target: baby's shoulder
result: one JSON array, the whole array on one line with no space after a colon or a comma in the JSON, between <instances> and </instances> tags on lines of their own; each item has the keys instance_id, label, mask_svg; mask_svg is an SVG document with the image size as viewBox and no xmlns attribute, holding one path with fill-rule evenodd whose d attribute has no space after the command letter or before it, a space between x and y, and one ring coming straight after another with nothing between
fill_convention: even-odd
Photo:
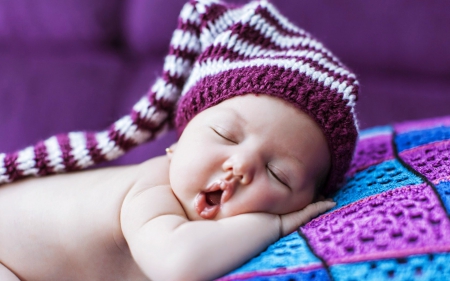
<instances>
[{"instance_id":1,"label":"baby's shoulder","mask_svg":"<svg viewBox=\"0 0 450 281\"><path fill-rule=\"evenodd\" d=\"M182 207L173 192L169 182L168 172L169 168L168 161L163 158L154 158L141 164L139 168L139 173L142 173L142 177L137 179L126 196L122 206L121 213L122 227L129 228L137 228L152 219L163 215L170 214L186 217L185 213Z\"/></svg>"},{"instance_id":2,"label":"baby's shoulder","mask_svg":"<svg viewBox=\"0 0 450 281\"><path fill-rule=\"evenodd\" d=\"M121 210L121 225L124 236L127 237L127 235L135 232L148 223L156 218L164 216L174 216L183 218L187 218L184 210L177 199L169 185L147 186L140 186L138 182L138 187L135 191L131 191L124 201Z\"/></svg>"},{"instance_id":3,"label":"baby's shoulder","mask_svg":"<svg viewBox=\"0 0 450 281\"><path fill-rule=\"evenodd\" d=\"M136 184L142 187L154 186L169 185L169 161L166 156L158 156L160 157L155 157L144 162L136 166L137 172L135 175L136 179Z\"/></svg>"}]
</instances>

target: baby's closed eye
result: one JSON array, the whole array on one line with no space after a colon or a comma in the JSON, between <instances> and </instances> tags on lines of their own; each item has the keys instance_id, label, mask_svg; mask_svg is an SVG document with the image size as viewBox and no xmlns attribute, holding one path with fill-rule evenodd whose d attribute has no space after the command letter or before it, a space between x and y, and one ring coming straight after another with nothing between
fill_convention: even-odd
<instances>
[{"instance_id":1,"label":"baby's closed eye","mask_svg":"<svg viewBox=\"0 0 450 281\"><path fill-rule=\"evenodd\" d=\"M290 189L290 187L288 183L289 182L287 177L286 176L281 170L274 166L269 164L268 166L267 164L267 170L268 170L270 175L273 177L279 182Z\"/></svg>"},{"instance_id":2,"label":"baby's closed eye","mask_svg":"<svg viewBox=\"0 0 450 281\"><path fill-rule=\"evenodd\" d=\"M210 128L219 136L223 139L232 143L237 144L238 144L236 137L227 130L222 127L218 126Z\"/></svg>"}]
</instances>

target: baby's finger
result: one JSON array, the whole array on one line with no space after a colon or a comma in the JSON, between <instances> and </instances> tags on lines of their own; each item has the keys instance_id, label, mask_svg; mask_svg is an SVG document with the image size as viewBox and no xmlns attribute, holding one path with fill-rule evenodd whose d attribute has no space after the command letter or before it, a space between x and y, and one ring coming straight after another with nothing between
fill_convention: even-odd
<instances>
[{"instance_id":1,"label":"baby's finger","mask_svg":"<svg viewBox=\"0 0 450 281\"><path fill-rule=\"evenodd\" d=\"M335 203L337 202L325 200L327 201L319 201L311 204L306 207L301 211L304 215L304 220L302 223L302 225L308 222L322 213L323 213L332 208L337 204Z\"/></svg>"},{"instance_id":2,"label":"baby's finger","mask_svg":"<svg viewBox=\"0 0 450 281\"><path fill-rule=\"evenodd\" d=\"M281 232L283 236L289 234L297 228L302 225L308 222L320 214L330 209L337 204L335 202L325 201L320 201L311 204L304 208L303 210L283 215L280 216L281 220Z\"/></svg>"}]
</instances>

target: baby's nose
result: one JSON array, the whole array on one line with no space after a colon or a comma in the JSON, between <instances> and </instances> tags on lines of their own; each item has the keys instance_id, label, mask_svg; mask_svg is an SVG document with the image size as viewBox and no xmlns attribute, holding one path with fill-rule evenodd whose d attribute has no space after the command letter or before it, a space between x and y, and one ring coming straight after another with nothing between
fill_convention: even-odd
<instances>
[{"instance_id":1,"label":"baby's nose","mask_svg":"<svg viewBox=\"0 0 450 281\"><path fill-rule=\"evenodd\" d=\"M251 161L247 161L242 158L235 157L231 157L224 163L223 168L227 173L227 180L235 179L239 181L240 183L245 185L250 183L253 179L254 174L255 170L254 165Z\"/></svg>"}]
</instances>

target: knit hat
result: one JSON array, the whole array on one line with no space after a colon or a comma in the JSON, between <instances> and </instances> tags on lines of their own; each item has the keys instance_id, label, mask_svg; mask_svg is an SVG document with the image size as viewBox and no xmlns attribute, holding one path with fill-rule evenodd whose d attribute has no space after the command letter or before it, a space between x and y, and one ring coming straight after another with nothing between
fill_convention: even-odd
<instances>
[{"instance_id":1,"label":"knit hat","mask_svg":"<svg viewBox=\"0 0 450 281\"><path fill-rule=\"evenodd\" d=\"M219 2L207 10L203 17L208 19L204 26L215 26L200 36L201 46L201 53L196 59L191 73L183 88L176 115L177 129L181 132L190 120L198 113L227 99L248 93L265 94L283 99L306 113L315 120L322 130L327 140L331 154L331 169L324 192L330 192L343 180L343 176L349 166L354 150L357 137L357 121L355 116L354 107L358 91L358 84L354 75L329 51L319 42L306 32L292 24L284 17L268 1L255 1L241 7L231 7Z\"/></svg>"},{"instance_id":2,"label":"knit hat","mask_svg":"<svg viewBox=\"0 0 450 281\"><path fill-rule=\"evenodd\" d=\"M10 182L28 175L38 176L68 171L83 169L97 163L117 158L131 148L154 138L175 122L179 133L197 113L226 99L248 93L266 94L283 99L310 115L322 129L327 139L331 154L331 169L325 191L329 192L334 190L349 166L357 136L357 122L354 110L358 89L358 84L353 74L319 42L310 35L287 20L272 4L264 0L251 2L242 6L229 5L215 0L192 0L183 7L171 41L169 52L165 59L163 74L133 108L131 112L114 123L106 130L98 132L72 132L58 135L14 153L0 155L0 183Z\"/></svg>"}]
</instances>

